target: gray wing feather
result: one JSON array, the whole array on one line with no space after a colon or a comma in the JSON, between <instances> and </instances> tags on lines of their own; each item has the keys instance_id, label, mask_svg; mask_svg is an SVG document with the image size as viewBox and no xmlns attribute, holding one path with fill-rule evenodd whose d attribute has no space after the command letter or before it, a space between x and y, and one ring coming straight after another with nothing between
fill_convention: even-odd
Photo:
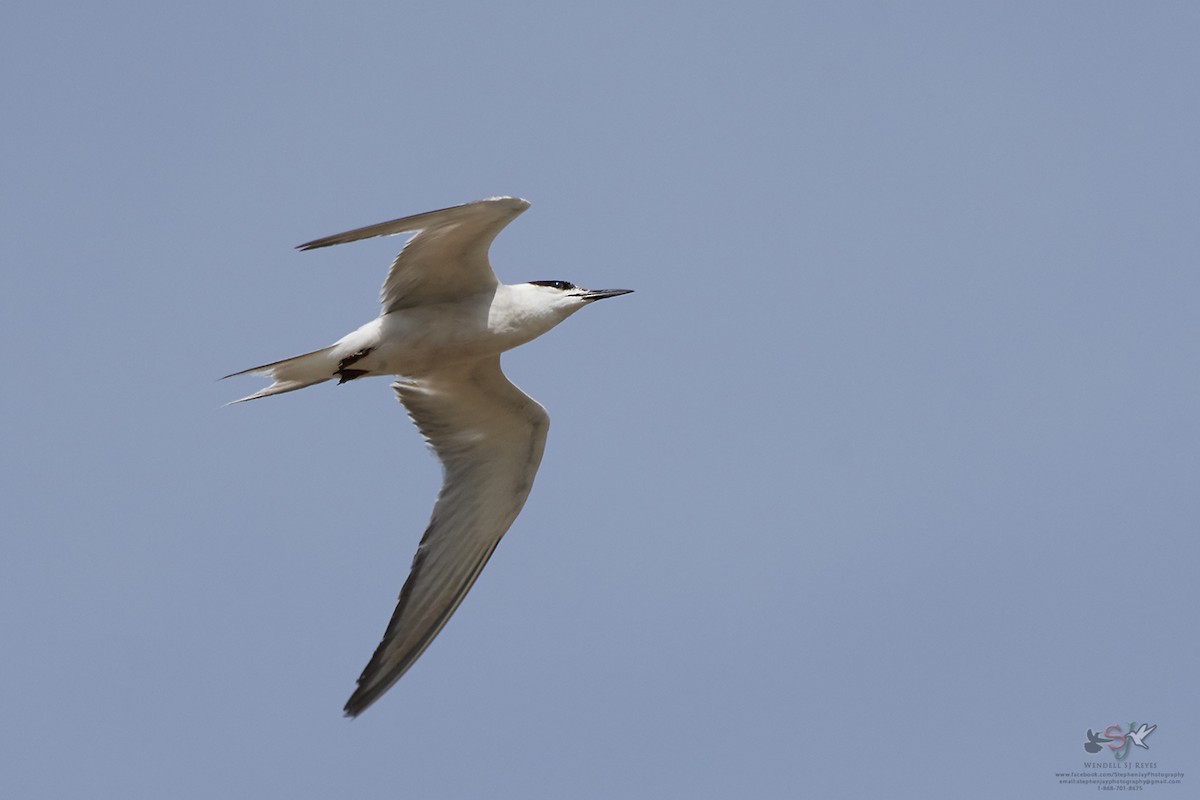
<instances>
[{"instance_id":1,"label":"gray wing feather","mask_svg":"<svg viewBox=\"0 0 1200 800\"><path fill-rule=\"evenodd\" d=\"M542 457L549 420L544 409L507 380L500 369L498 355L417 379L399 379L392 387L444 467L444 481L387 630L345 707L347 716L357 716L392 686L410 667L440 631L478 577L498 543L523 507Z\"/></svg>"},{"instance_id":2,"label":"gray wing feather","mask_svg":"<svg viewBox=\"0 0 1200 800\"><path fill-rule=\"evenodd\" d=\"M385 314L399 309L494 289L498 283L487 256L491 243L502 229L530 205L526 200L510 197L496 197L372 225L311 241L297 247L303 251L370 238L417 231L395 258L381 290L381 303Z\"/></svg>"}]
</instances>

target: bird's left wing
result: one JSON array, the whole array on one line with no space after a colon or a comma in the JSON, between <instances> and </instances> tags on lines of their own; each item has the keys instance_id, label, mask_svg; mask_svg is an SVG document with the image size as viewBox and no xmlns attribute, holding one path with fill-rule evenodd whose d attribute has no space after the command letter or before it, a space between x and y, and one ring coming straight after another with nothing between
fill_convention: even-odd
<instances>
[{"instance_id":1,"label":"bird's left wing","mask_svg":"<svg viewBox=\"0 0 1200 800\"><path fill-rule=\"evenodd\" d=\"M394 684L425 650L461 602L524 504L542 457L549 421L544 409L505 378L496 355L414 379L400 379L392 387L444 467L444 481L387 630L345 707L347 716L357 716Z\"/></svg>"},{"instance_id":2,"label":"bird's left wing","mask_svg":"<svg viewBox=\"0 0 1200 800\"><path fill-rule=\"evenodd\" d=\"M404 308L453 300L463 296L493 290L498 282L490 264L488 253L491 243L503 228L531 205L525 200L513 197L494 197L465 204L376 224L315 240L298 246L303 251L375 237L416 232L396 257L381 290L381 303L385 314Z\"/></svg>"}]
</instances>

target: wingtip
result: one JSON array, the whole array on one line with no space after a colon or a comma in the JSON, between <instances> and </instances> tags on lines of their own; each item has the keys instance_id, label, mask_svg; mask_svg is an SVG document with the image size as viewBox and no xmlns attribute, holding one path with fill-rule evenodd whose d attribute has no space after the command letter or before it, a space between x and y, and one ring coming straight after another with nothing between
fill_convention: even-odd
<instances>
[{"instance_id":1,"label":"wingtip","mask_svg":"<svg viewBox=\"0 0 1200 800\"><path fill-rule=\"evenodd\" d=\"M377 700L381 693L377 692L364 692L361 687L352 694L343 707L343 717L350 719L356 719L369 707Z\"/></svg>"},{"instance_id":2,"label":"wingtip","mask_svg":"<svg viewBox=\"0 0 1200 800\"><path fill-rule=\"evenodd\" d=\"M295 246L296 251L308 251L330 246L339 242L333 240L337 237L324 237L326 238L314 240Z\"/></svg>"}]
</instances>

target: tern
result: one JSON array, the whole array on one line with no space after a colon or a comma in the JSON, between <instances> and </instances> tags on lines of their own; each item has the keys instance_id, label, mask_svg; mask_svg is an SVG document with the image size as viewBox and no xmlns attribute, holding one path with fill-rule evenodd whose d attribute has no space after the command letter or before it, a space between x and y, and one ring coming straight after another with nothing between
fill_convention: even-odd
<instances>
[{"instance_id":1,"label":"tern","mask_svg":"<svg viewBox=\"0 0 1200 800\"><path fill-rule=\"evenodd\" d=\"M594 301L631 293L625 289L586 290L564 280L543 280L507 285L499 282L487 258L490 245L500 231L530 205L516 197L496 197L351 230L298 245L300 251L401 233L414 233L394 260L382 288L380 316L323 349L225 376L254 374L272 379L271 385L234 403L288 392L337 378L339 384L369 376L397 376L392 388L443 467L443 483L386 631L344 708L347 717L357 717L399 680L431 643L464 598L525 503L543 455L549 420L546 409L511 383L502 372L499 354L535 339Z\"/></svg>"}]
</instances>

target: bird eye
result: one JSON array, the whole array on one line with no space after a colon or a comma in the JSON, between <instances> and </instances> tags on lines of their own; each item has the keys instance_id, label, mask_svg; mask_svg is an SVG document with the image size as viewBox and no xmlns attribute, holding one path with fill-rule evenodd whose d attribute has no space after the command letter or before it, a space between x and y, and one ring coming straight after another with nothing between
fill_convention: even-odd
<instances>
[{"instance_id":1,"label":"bird eye","mask_svg":"<svg viewBox=\"0 0 1200 800\"><path fill-rule=\"evenodd\" d=\"M557 280L543 280L541 281L531 281L532 284L541 286L545 286L562 290L567 290L576 289L575 285L565 281Z\"/></svg>"}]
</instances>

